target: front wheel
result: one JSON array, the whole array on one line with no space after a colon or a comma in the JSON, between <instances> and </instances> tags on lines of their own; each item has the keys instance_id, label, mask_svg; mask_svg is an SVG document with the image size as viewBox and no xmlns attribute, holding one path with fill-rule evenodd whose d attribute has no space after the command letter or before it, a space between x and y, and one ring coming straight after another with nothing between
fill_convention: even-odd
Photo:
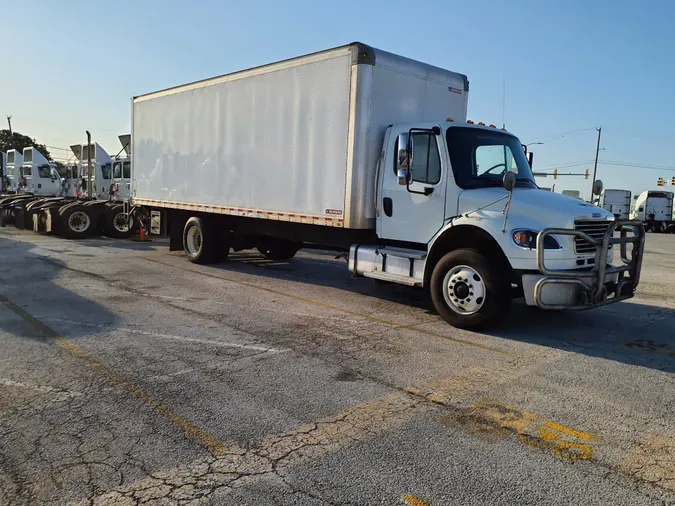
<instances>
[{"instance_id":1,"label":"front wheel","mask_svg":"<svg viewBox=\"0 0 675 506\"><path fill-rule=\"evenodd\" d=\"M135 230L136 221L133 216L128 216L124 211L124 207L121 205L113 205L105 210L103 217L102 229L105 235L112 238L118 238L122 239L131 237Z\"/></svg>"},{"instance_id":2,"label":"front wheel","mask_svg":"<svg viewBox=\"0 0 675 506\"><path fill-rule=\"evenodd\" d=\"M473 330L486 328L498 322L508 311L511 301L511 289L509 277L479 252L469 249L460 249L447 254L435 265L430 282L431 298L436 309L443 319L454 327Z\"/></svg>"}]
</instances>

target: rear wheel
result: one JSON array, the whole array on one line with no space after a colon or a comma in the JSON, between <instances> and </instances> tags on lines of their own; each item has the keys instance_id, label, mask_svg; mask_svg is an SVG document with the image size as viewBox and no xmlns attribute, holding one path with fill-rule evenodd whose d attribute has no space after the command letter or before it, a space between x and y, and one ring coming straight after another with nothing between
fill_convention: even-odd
<instances>
[{"instance_id":1,"label":"rear wheel","mask_svg":"<svg viewBox=\"0 0 675 506\"><path fill-rule=\"evenodd\" d=\"M287 260L293 258L300 248L300 243L295 242L283 239L267 239L257 246L257 249L263 257L269 260Z\"/></svg>"},{"instance_id":2,"label":"rear wheel","mask_svg":"<svg viewBox=\"0 0 675 506\"><path fill-rule=\"evenodd\" d=\"M91 208L79 205L63 207L60 218L61 228L65 237L72 239L80 239L92 235L96 227L97 221L97 216Z\"/></svg>"},{"instance_id":3,"label":"rear wheel","mask_svg":"<svg viewBox=\"0 0 675 506\"><path fill-rule=\"evenodd\" d=\"M225 259L229 251L229 246L223 235L219 234L218 227L211 222L198 217L190 217L186 223L183 232L183 245L185 253L188 258L192 263L201 264L208 264L217 262Z\"/></svg>"},{"instance_id":4,"label":"rear wheel","mask_svg":"<svg viewBox=\"0 0 675 506\"><path fill-rule=\"evenodd\" d=\"M509 279L499 268L491 263L486 257L474 250L468 249L459 249L445 255L435 266L430 281L430 288L433 304L443 319L455 327L466 329L483 329L495 324L507 313L511 300L511 288Z\"/></svg>"}]
</instances>

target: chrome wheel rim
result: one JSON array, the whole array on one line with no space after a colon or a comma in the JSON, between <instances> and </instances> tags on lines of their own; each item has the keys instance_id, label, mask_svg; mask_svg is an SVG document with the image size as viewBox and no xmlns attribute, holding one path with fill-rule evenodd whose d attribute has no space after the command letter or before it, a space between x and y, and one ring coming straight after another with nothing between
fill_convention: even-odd
<instances>
[{"instance_id":1,"label":"chrome wheel rim","mask_svg":"<svg viewBox=\"0 0 675 506\"><path fill-rule=\"evenodd\" d=\"M467 315L475 313L480 310L485 301L486 287L483 278L474 268L464 265L460 265L454 267L448 271L443 280L443 294L447 305L458 314Z\"/></svg>"},{"instance_id":2,"label":"chrome wheel rim","mask_svg":"<svg viewBox=\"0 0 675 506\"><path fill-rule=\"evenodd\" d=\"M80 211L75 211L69 216L68 221L68 225L71 230L75 232L84 232L89 228L90 224L90 219L87 213Z\"/></svg>"},{"instance_id":3,"label":"chrome wheel rim","mask_svg":"<svg viewBox=\"0 0 675 506\"><path fill-rule=\"evenodd\" d=\"M197 226L192 226L188 231L186 237L186 243L188 251L192 255L197 255L200 250L202 242L202 236L200 231Z\"/></svg>"}]
</instances>

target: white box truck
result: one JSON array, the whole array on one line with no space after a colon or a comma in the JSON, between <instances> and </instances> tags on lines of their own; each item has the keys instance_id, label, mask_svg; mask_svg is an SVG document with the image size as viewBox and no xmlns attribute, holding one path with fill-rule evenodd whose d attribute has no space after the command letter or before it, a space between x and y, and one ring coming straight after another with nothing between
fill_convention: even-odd
<instances>
[{"instance_id":1,"label":"white box truck","mask_svg":"<svg viewBox=\"0 0 675 506\"><path fill-rule=\"evenodd\" d=\"M636 200L632 214L632 219L643 222L646 230L656 232L664 232L675 233L674 198L675 193L666 191L656 190L649 190L641 193Z\"/></svg>"},{"instance_id":2,"label":"white box truck","mask_svg":"<svg viewBox=\"0 0 675 506\"><path fill-rule=\"evenodd\" d=\"M632 194L630 190L612 189L605 189L601 195L600 206L613 214L616 219L625 220L630 219L630 215L632 200Z\"/></svg>"},{"instance_id":3,"label":"white box truck","mask_svg":"<svg viewBox=\"0 0 675 506\"><path fill-rule=\"evenodd\" d=\"M466 120L469 85L466 76L356 43L276 63L139 96L132 98L132 210L153 218L153 229L168 230L171 250L184 250L190 262L209 263L224 259L230 251L255 247L268 259L290 259L302 245L328 245L348 252L348 268L354 275L427 288L440 315L453 326L478 329L498 321L506 312L514 295L524 297L528 304L547 309L585 309L631 298L639 281L644 235L641 223L616 220L610 213L585 202L543 191L537 187L521 143L511 132ZM634 245L616 265L610 265L612 244Z\"/></svg>"}]
</instances>

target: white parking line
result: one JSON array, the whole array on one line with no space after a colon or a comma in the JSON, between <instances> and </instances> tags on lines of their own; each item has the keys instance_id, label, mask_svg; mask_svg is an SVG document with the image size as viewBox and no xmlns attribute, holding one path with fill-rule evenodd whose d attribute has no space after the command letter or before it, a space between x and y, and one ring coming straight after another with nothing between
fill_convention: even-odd
<instances>
[{"instance_id":1,"label":"white parking line","mask_svg":"<svg viewBox=\"0 0 675 506\"><path fill-rule=\"evenodd\" d=\"M211 346L242 349L272 353L281 353L289 351L288 349L278 349L260 345L244 344L206 339L191 338L189 337L158 333L126 328L116 328L112 325L108 324L91 323L48 316L40 316L39 319L45 321L52 321L87 327L91 327L110 331L114 330L131 334L148 336L174 340L185 342L203 344Z\"/></svg>"}]
</instances>

